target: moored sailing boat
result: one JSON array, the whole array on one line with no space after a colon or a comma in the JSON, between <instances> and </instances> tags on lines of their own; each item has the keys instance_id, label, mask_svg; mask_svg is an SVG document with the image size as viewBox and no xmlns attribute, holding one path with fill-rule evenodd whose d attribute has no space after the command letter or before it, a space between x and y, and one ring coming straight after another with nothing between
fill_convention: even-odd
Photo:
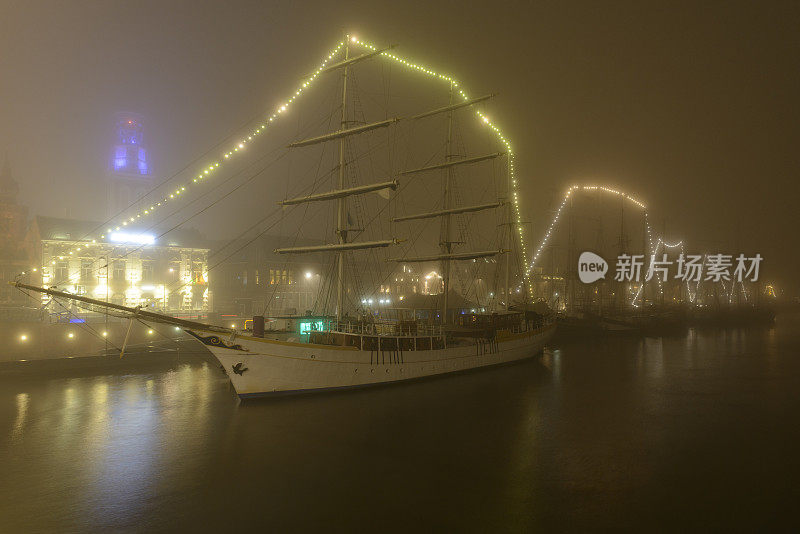
<instances>
[{"instance_id":1,"label":"moored sailing boat","mask_svg":"<svg viewBox=\"0 0 800 534\"><path fill-rule=\"evenodd\" d=\"M176 325L204 344L222 365L240 397L340 388L399 381L512 362L537 355L554 332L554 324L543 318L512 305L511 274L514 256L522 257L518 226L512 218L511 150L495 150L475 155L457 152L456 116L492 97L456 99L457 85L449 79L449 104L403 118L393 116L374 122L359 121L349 105L352 68L386 53L379 50L351 56L350 38L341 47L343 58L322 71L340 74L339 129L290 143L290 150L337 145L334 188L319 193L320 180L315 176L311 193L284 199L279 204L285 208L313 205L332 206L334 243L276 248L279 255L330 254L335 258L330 278L331 305L323 297L320 318L311 331L298 331L291 335L266 334L261 328L247 332L185 320L50 289L17 283L18 287L74 301L79 305L105 308L131 319ZM399 171L392 169L392 179L364 184L357 180L356 162L377 152L375 143L361 154L354 154L355 140L408 123L419 124L431 118L446 118L442 159L432 162L435 152L423 164ZM373 310L358 304L357 292L365 272L376 273L370 285L379 286L400 265L438 265L441 275L439 310L425 317ZM492 301L468 311L456 310L449 301L455 278L460 278L463 293L469 293L482 271L491 272L499 299L491 291ZM506 167L501 179L492 180L480 175L470 190L465 170L504 161ZM424 177L441 174L441 195L432 195ZM482 248L471 247L479 232L494 227ZM406 212L408 207L432 201L434 210ZM435 235L439 241L422 254L416 250ZM371 201L378 204L371 214L366 206ZM465 264L473 266L471 270L453 268ZM361 237L389 231L368 240ZM475 300L480 300L478 289L472 289ZM354 221L365 222L362 228L354 227ZM388 154L395 148L388 141ZM481 216L485 219L475 222L470 219ZM416 190L409 186L423 184Z\"/></svg>"}]
</instances>

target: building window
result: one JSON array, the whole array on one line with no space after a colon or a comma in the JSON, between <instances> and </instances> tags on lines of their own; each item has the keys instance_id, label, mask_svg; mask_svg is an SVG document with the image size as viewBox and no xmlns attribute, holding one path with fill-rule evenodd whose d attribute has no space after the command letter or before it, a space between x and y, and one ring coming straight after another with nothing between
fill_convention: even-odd
<instances>
[{"instance_id":1,"label":"building window","mask_svg":"<svg viewBox=\"0 0 800 534\"><path fill-rule=\"evenodd\" d=\"M270 282L268 282L272 285L276 284L276 271L272 269L270 269L269 272L270 278Z\"/></svg>"},{"instance_id":2,"label":"building window","mask_svg":"<svg viewBox=\"0 0 800 534\"><path fill-rule=\"evenodd\" d=\"M195 283L202 283L203 281L202 277L203 271L203 262L193 262L192 267L192 281Z\"/></svg>"},{"instance_id":3,"label":"building window","mask_svg":"<svg viewBox=\"0 0 800 534\"><path fill-rule=\"evenodd\" d=\"M126 266L124 260L115 260L113 264L113 279L119 281L125 279Z\"/></svg>"},{"instance_id":4,"label":"building window","mask_svg":"<svg viewBox=\"0 0 800 534\"><path fill-rule=\"evenodd\" d=\"M68 262L58 262L55 269L55 283L63 283L68 281L69 275Z\"/></svg>"},{"instance_id":5,"label":"building window","mask_svg":"<svg viewBox=\"0 0 800 534\"><path fill-rule=\"evenodd\" d=\"M81 264L80 279L83 281L91 281L94 277L93 260L81 260Z\"/></svg>"},{"instance_id":6,"label":"building window","mask_svg":"<svg viewBox=\"0 0 800 534\"><path fill-rule=\"evenodd\" d=\"M152 282L154 273L153 270L153 261L143 261L142 264L142 282Z\"/></svg>"},{"instance_id":7,"label":"building window","mask_svg":"<svg viewBox=\"0 0 800 534\"><path fill-rule=\"evenodd\" d=\"M170 262L168 270L168 281L174 282L178 280L180 275L180 262Z\"/></svg>"}]
</instances>

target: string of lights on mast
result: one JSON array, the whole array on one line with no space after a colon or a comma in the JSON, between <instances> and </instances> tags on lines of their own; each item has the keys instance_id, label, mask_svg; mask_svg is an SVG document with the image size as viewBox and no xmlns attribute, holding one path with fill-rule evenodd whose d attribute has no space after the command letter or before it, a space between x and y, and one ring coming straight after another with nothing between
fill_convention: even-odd
<instances>
[{"instance_id":1,"label":"string of lights on mast","mask_svg":"<svg viewBox=\"0 0 800 534\"><path fill-rule=\"evenodd\" d=\"M221 159L210 163L199 171L196 176L148 207L107 228L106 233L100 235L98 239L105 239L108 234L119 231L136 221L151 215L166 204L176 200L191 186L203 182L219 169L220 165L245 149L247 145L266 130L269 124L278 119L303 92L308 89L345 45L345 41L341 41L331 51L315 71L303 81L286 101L278 105L275 111L258 126L237 142L228 151L223 153ZM498 126L479 110L475 110L478 120L493 131L501 143L507 150L512 191L512 202L517 229L517 233L523 258L528 256L521 220L520 201L514 165L514 156L509 139L503 134ZM464 101L469 101L468 95L456 79L451 76L440 73L387 51L382 51L376 54L416 71L450 84ZM375 46L354 36L346 36L352 44L361 46L372 52L379 51ZM68 254L81 251L82 247L77 247ZM97 243L97 239L92 239L86 246ZM532 295L532 286L528 279L528 289ZM527 280L530 269L528 269L523 278Z\"/></svg>"},{"instance_id":2,"label":"string of lights on mast","mask_svg":"<svg viewBox=\"0 0 800 534\"><path fill-rule=\"evenodd\" d=\"M492 130L506 150L508 155L510 179L512 190L512 204L516 221L517 234L523 259L528 256L521 218L519 193L517 189L517 182L514 165L514 153L509 139L503 134L498 126L490 120L488 116L476 109L475 113L480 122ZM379 54L404 66L432 77L448 83L464 101L469 101L468 93L464 90L456 79L451 76L440 73L420 64L414 63L388 51L384 51ZM376 46L351 36L350 41L373 52L378 50ZM526 272L524 278L528 283L529 292L532 296L533 290Z\"/></svg>"},{"instance_id":3,"label":"string of lights on mast","mask_svg":"<svg viewBox=\"0 0 800 534\"><path fill-rule=\"evenodd\" d=\"M652 227L649 222L649 212L645 204L628 194L610 187L589 185L573 185L568 189L545 234L527 268L526 276L529 280L530 273L535 266L557 225L563 210L572 194L579 190L586 191L600 191L621 197L644 210L646 232L650 254L647 256L651 259L658 254L662 246L666 249L680 249L681 254L685 253L683 240L673 243L668 242L659 236L654 244ZM685 281L690 302L695 301L701 281L698 281L693 293L689 281ZM643 291L645 285L641 284L630 302L634 307L638 307L637 303ZM727 293L729 302L732 302L735 291L735 283L732 283L729 291L723 281L723 290ZM663 285L662 278L656 278L659 288L659 293L663 295ZM740 284L745 300L749 300L747 292L742 281ZM707 255L704 255L704 262Z\"/></svg>"},{"instance_id":4,"label":"string of lights on mast","mask_svg":"<svg viewBox=\"0 0 800 534\"><path fill-rule=\"evenodd\" d=\"M560 218L562 212L567 202L574 192L579 190L588 191L593 191L598 190L619 196L633 203L646 211L646 207L642 202L627 194L609 187L601 186L587 186L573 185L567 191L563 198L561 203L549 225L547 230L540 244L537 248L526 269L525 278L529 278L531 272L547 244L552 233Z\"/></svg>"},{"instance_id":5,"label":"string of lights on mast","mask_svg":"<svg viewBox=\"0 0 800 534\"><path fill-rule=\"evenodd\" d=\"M530 279L530 274L548 243L550 238L556 227L560 219L562 213L568 201L575 192L580 191L601 191L613 195L619 196L644 210L645 222L650 254L657 254L657 247L663 244L666 248L673 248L682 247L682 242L672 244L666 243L660 236L657 243L654 247L651 227L649 221L649 216L646 205L634 197L626 193L610 187L594 185L572 185L566 192L541 242L537 248L526 269L525 279ZM638 298L641 291L641 287L633 300L634 304ZM658 279L660 290L663 292L660 279Z\"/></svg>"}]
</instances>

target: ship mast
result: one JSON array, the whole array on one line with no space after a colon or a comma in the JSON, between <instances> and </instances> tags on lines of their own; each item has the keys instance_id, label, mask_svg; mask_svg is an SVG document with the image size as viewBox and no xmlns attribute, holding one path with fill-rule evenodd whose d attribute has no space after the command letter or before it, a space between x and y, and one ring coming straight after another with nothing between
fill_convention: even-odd
<instances>
[{"instance_id":1,"label":"ship mast","mask_svg":"<svg viewBox=\"0 0 800 534\"><path fill-rule=\"evenodd\" d=\"M338 265L337 288L337 302L336 311L337 321L341 321L343 315L344 293L344 268L345 250L340 250L337 254ZM346 196L337 199L337 213L336 230L339 244L343 245L347 242L346 215ZM346 114L346 108L348 64L346 62L342 70L342 90L340 131L344 131L347 125ZM341 137L339 141L339 153L338 186L339 190L344 190L345 174L345 137ZM345 62L349 61L349 35L345 40Z\"/></svg>"},{"instance_id":2,"label":"ship mast","mask_svg":"<svg viewBox=\"0 0 800 534\"><path fill-rule=\"evenodd\" d=\"M457 207L452 207L452 193L454 182L454 170L455 166L470 165L504 156L506 152L499 152L470 157L457 158L453 151L453 111L493 98L493 94L454 104L455 87L451 82L450 86L449 105L438 109L420 114L410 119L416 120L447 112L448 123L444 162L419 168L400 171L397 176L401 177L412 174L444 170L442 206L440 210L391 218L391 222L397 222L441 217L440 236L440 254L417 257L389 258L389 261L406 263L434 261L440 261L443 284L440 315L442 324L446 324L449 304L449 292L452 261L492 257L502 254L504 250L491 250L455 253L452 246L458 242L452 241L451 216L457 214L480 211L501 207L504 203L499 201L485 204Z\"/></svg>"},{"instance_id":3,"label":"ship mast","mask_svg":"<svg viewBox=\"0 0 800 534\"><path fill-rule=\"evenodd\" d=\"M507 173L506 214L506 224L508 239L508 248L512 249L514 237L512 229L511 198L511 153L509 152L507 156ZM506 311L510 310L510 275L511 253L509 252L505 260L505 307Z\"/></svg>"},{"instance_id":4,"label":"ship mast","mask_svg":"<svg viewBox=\"0 0 800 534\"><path fill-rule=\"evenodd\" d=\"M444 212L441 228L441 240L440 244L442 255L444 256L442 264L443 286L442 313L441 324L447 324L448 298L450 275L450 260L449 256L452 252L452 244L450 235L451 219L451 214L447 211L450 207L450 199L452 184L453 166L446 167L446 177L444 183L443 210ZM445 161L448 164L452 159L452 140L453 112L451 109L448 113L448 122ZM453 106L453 86L451 81L450 86L449 105Z\"/></svg>"},{"instance_id":5,"label":"ship mast","mask_svg":"<svg viewBox=\"0 0 800 534\"><path fill-rule=\"evenodd\" d=\"M398 182L394 180L345 188L347 164L346 159L346 138L390 126L401 119L395 117L368 124L348 128L347 111L347 87L349 68L352 64L377 56L389 48L351 57L349 53L350 36L346 36L344 47L344 60L326 68L323 72L327 72L342 69L341 109L340 128L336 131L290 143L288 148L300 148L338 140L339 144L337 189L289 199L277 203L282 206L292 206L305 203L336 200L335 230L337 238L336 243L313 246L292 247L275 249L276 254L293 254L323 252L335 252L337 259L336 313L337 322L341 320L344 314L345 302L345 256L348 251L376 248L382 248L398 244L399 240L393 239L365 242L349 242L347 222L347 197L388 189L397 190Z\"/></svg>"},{"instance_id":6,"label":"ship mast","mask_svg":"<svg viewBox=\"0 0 800 534\"><path fill-rule=\"evenodd\" d=\"M359 126L348 127L347 112L347 92L349 65L382 54L387 48L350 58L349 35L344 44L344 60L325 69L325 72L342 69L341 114L339 130L314 137L289 143L288 148L304 147L339 140L339 153L337 189L284 200L278 203L284 207L313 202L336 200L337 206L335 223L337 242L333 244L280 248L275 249L275 253L284 254L323 252L336 252L337 258L336 318L339 322L344 315L345 299L345 254L349 251L386 247L399 244L397 239L363 242L349 242L346 198L355 195L361 195L376 191L398 189L398 180L387 181L345 188L347 164L346 159L346 137L363 134L378 129L387 127L402 119L397 117ZM441 261L443 275L442 323L447 323L448 295L450 281L451 261L465 260L491 257L502 254L504 250L491 250L454 253L451 235L451 215L493 209L503 205L499 202L468 206L452 207L452 190L454 179L454 167L458 165L471 165L506 155L502 152L457 159L453 151L453 111L487 100L495 95L488 95L454 104L454 85L451 81L449 105L411 117L409 120L417 120L443 113L448 113L448 126L445 158L443 163L398 172L397 177L437 170L446 172L443 187L443 210L391 218L392 222L406 221L442 217L440 237L440 254L428 256L391 258L387 261L407 263Z\"/></svg>"}]
</instances>

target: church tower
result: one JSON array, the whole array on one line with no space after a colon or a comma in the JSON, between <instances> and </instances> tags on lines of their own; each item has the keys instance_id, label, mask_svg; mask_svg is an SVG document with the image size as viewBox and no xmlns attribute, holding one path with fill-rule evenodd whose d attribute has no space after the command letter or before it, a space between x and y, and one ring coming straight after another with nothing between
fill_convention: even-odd
<instances>
[{"instance_id":1,"label":"church tower","mask_svg":"<svg viewBox=\"0 0 800 534\"><path fill-rule=\"evenodd\" d=\"M114 143L110 161L110 171L108 213L108 218L113 218L122 212L128 211L138 206L138 201L150 191L154 185L147 150L144 144L142 117L136 113L122 112L116 114L115 119Z\"/></svg>"}]
</instances>

